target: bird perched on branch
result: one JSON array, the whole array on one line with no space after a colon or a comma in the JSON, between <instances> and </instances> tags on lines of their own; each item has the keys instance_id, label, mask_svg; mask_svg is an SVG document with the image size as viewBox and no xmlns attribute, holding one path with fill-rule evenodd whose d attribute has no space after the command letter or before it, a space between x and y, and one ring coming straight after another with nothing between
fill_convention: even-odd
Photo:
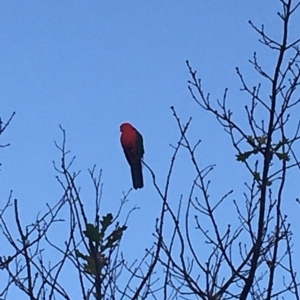
<instances>
[{"instance_id":1,"label":"bird perched on branch","mask_svg":"<svg viewBox=\"0 0 300 300\"><path fill-rule=\"evenodd\" d=\"M132 178L133 186L134 189L138 189L144 186L143 182L142 165L142 160L144 152L143 139L142 135L129 123L123 123L120 127L121 135L120 139L121 143L123 149L127 160L130 166Z\"/></svg>"}]
</instances>

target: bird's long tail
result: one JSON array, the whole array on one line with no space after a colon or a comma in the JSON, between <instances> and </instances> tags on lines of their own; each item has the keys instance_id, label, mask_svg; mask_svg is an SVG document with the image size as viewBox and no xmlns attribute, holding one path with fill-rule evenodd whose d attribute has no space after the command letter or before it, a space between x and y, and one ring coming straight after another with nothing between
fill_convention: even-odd
<instances>
[{"instance_id":1,"label":"bird's long tail","mask_svg":"<svg viewBox=\"0 0 300 300\"><path fill-rule=\"evenodd\" d=\"M143 182L142 165L140 161L139 164L134 164L136 165L131 166L131 172L133 185L134 189L138 189L143 187L144 186Z\"/></svg>"}]
</instances>

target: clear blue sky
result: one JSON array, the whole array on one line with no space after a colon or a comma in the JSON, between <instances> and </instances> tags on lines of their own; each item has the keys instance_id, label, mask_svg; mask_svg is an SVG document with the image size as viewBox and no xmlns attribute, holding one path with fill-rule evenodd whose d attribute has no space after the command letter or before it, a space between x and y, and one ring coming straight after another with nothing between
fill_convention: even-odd
<instances>
[{"instance_id":1,"label":"clear blue sky","mask_svg":"<svg viewBox=\"0 0 300 300\"><path fill-rule=\"evenodd\" d=\"M203 81L205 90L215 99L222 97L224 88L229 87L229 102L238 113L242 111L247 97L239 91L240 84L235 72L235 67L240 67L248 80L254 84L262 80L253 72L247 61L256 50L264 65L271 70L275 58L257 42L257 36L248 24L249 18L258 25L264 23L267 30L275 37L280 36L280 24L276 12L280 7L276 1L164 1L2 1L0 5L0 81L1 91L0 114L5 121L16 110L16 116L0 142L4 144L10 141L11 147L1 150L0 195L0 207L4 204L12 188L14 198L18 198L23 224L31 223L38 212L46 210L45 203L54 204L63 193L55 178L52 161L61 159L53 141L61 141L60 123L67 131L67 146L77 158L73 170L83 170L78 184L82 187L86 209L93 214L93 196L87 170L95 164L103 171L104 194L103 199L104 211L115 212L123 192L127 192L131 186L130 172L119 143L119 125L126 120L130 122L144 135L145 160L156 172L159 185L163 187L172 150L168 144L176 143L179 133L169 108L173 105L183 121L194 117L190 133L191 140L201 139L203 143L198 157L203 166L216 163L218 167L212 178L216 181L213 193L219 196L232 188L236 191L235 198L240 197L244 182L248 177L241 164L237 162L228 137L212 116L202 111L192 100L187 89L188 72L185 63L188 58ZM151 235L161 202L154 189L148 171L144 169L145 189L131 192L128 207L138 204L141 208L132 218L124 242L130 259L130 249L134 247L138 253L151 244ZM175 204L181 194L187 196L194 173L189 173L193 168L187 165L188 156L182 151L176 166L176 174L171 189ZM237 119L243 124L245 116L237 114ZM229 176L234 170L239 177ZM229 222L225 215L224 224Z\"/></svg>"}]
</instances>

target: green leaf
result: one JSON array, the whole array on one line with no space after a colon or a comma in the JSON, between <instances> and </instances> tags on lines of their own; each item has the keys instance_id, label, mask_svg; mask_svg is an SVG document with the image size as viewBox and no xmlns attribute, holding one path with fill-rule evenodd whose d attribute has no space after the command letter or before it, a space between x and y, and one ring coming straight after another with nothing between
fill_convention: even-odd
<instances>
[{"instance_id":1,"label":"green leaf","mask_svg":"<svg viewBox=\"0 0 300 300\"><path fill-rule=\"evenodd\" d=\"M107 243L101 246L101 250L102 252L108 248L112 248L116 246L121 239L124 231L127 229L127 226L123 225L122 227L119 227L112 232L106 239Z\"/></svg>"},{"instance_id":2,"label":"green leaf","mask_svg":"<svg viewBox=\"0 0 300 300\"><path fill-rule=\"evenodd\" d=\"M86 259L86 256L77 249L75 249L75 253L76 257L83 258L81 259Z\"/></svg>"},{"instance_id":3,"label":"green leaf","mask_svg":"<svg viewBox=\"0 0 300 300\"><path fill-rule=\"evenodd\" d=\"M251 146L255 146L255 141L253 137L251 136L247 136L247 141Z\"/></svg>"},{"instance_id":4,"label":"green leaf","mask_svg":"<svg viewBox=\"0 0 300 300\"><path fill-rule=\"evenodd\" d=\"M90 240L94 242L98 242L101 241L101 235L98 230L93 224L89 223L87 225L87 229L83 231L84 235Z\"/></svg>"},{"instance_id":5,"label":"green leaf","mask_svg":"<svg viewBox=\"0 0 300 300\"><path fill-rule=\"evenodd\" d=\"M101 234L102 238L103 238L108 227L112 224L113 220L113 215L110 213L107 214L107 215L103 217L104 218L100 221L101 227Z\"/></svg>"},{"instance_id":6,"label":"green leaf","mask_svg":"<svg viewBox=\"0 0 300 300\"><path fill-rule=\"evenodd\" d=\"M238 154L237 156L236 154L237 160L238 161L245 162L249 156L254 152L252 151L246 151L246 152Z\"/></svg>"},{"instance_id":7,"label":"green leaf","mask_svg":"<svg viewBox=\"0 0 300 300\"><path fill-rule=\"evenodd\" d=\"M288 144L289 140L288 138L284 137L282 143L285 144L283 145Z\"/></svg>"},{"instance_id":8,"label":"green leaf","mask_svg":"<svg viewBox=\"0 0 300 300\"><path fill-rule=\"evenodd\" d=\"M288 153L283 153L277 152L275 153L279 159L285 161L289 161L290 159L290 155L289 157Z\"/></svg>"},{"instance_id":9,"label":"green leaf","mask_svg":"<svg viewBox=\"0 0 300 300\"><path fill-rule=\"evenodd\" d=\"M280 143L273 145L273 151L275 152L283 145L282 142L278 142Z\"/></svg>"},{"instance_id":10,"label":"green leaf","mask_svg":"<svg viewBox=\"0 0 300 300\"><path fill-rule=\"evenodd\" d=\"M281 146L288 144L289 140L288 139L284 137L283 140L274 145L273 144L273 149L275 153Z\"/></svg>"},{"instance_id":11,"label":"green leaf","mask_svg":"<svg viewBox=\"0 0 300 300\"><path fill-rule=\"evenodd\" d=\"M258 172L253 172L253 175L256 181L260 181L262 179L260 177L260 173Z\"/></svg>"},{"instance_id":12,"label":"green leaf","mask_svg":"<svg viewBox=\"0 0 300 300\"><path fill-rule=\"evenodd\" d=\"M98 273L100 273L102 269L107 263L108 260L107 259L104 255L98 252L93 255L91 254L90 256L86 256L86 259L87 263L85 264L83 264L85 271L91 274L96 275L97 273L97 266L99 271Z\"/></svg>"},{"instance_id":13,"label":"green leaf","mask_svg":"<svg viewBox=\"0 0 300 300\"><path fill-rule=\"evenodd\" d=\"M264 136L259 137L257 139L259 144L262 145L266 144L266 142L267 138Z\"/></svg>"}]
</instances>

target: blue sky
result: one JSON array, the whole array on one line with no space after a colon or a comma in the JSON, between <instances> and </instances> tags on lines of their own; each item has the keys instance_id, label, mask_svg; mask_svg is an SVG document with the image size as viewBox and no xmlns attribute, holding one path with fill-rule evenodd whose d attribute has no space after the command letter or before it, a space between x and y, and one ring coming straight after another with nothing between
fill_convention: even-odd
<instances>
[{"instance_id":1,"label":"blue sky","mask_svg":"<svg viewBox=\"0 0 300 300\"><path fill-rule=\"evenodd\" d=\"M192 140L202 139L199 159L203 165L217 164L217 169L212 178L215 182L213 193L219 196L233 188L239 196L244 182L249 178L242 165L237 162L228 137L212 116L204 112L192 101L187 88L188 72L185 61L189 60L202 79L205 90L211 93L212 99L221 99L225 87L229 87L229 103L236 112L236 119L243 124L246 118L241 113L247 100L247 96L239 91L240 84L234 68L238 66L252 85L262 81L247 62L255 50L267 69L272 70L275 56L264 49L257 41L257 36L248 24L249 18L258 25L264 23L266 28L275 38L280 36L280 22L275 12L280 8L277 2L259 1L158 1L76 1L2 1L0 5L0 33L1 37L0 54L1 117L6 120L14 110L17 114L1 141L2 145L10 141L11 147L1 150L0 195L0 206L4 203L11 189L18 200L24 224L32 222L38 212L45 210L45 203L54 204L63 193L56 181L52 161L60 161L59 153L54 145L54 140L60 143L62 136L59 127L60 123L67 132L67 146L76 157L74 170L83 170L78 183L82 188L86 208L92 216L93 209L93 196L87 170L95 164L103 171L103 206L105 212L116 210L123 193L128 191L131 186L130 171L119 143L119 125L128 120L143 134L145 146L145 160L156 172L159 185L163 187L172 151L169 144L176 143L179 133L169 106L174 106L183 122L191 116L193 120L189 135ZM145 188L131 193L128 208L136 204L142 208L134 214L129 225L125 253L138 238L137 252L148 246L161 202L152 185L149 172L144 168ZM187 195L194 175L191 166L187 164L188 154L181 152L179 158L171 188L171 194L176 204L181 194ZM238 176L227 176L234 170ZM137 225L140 231L134 232Z\"/></svg>"}]
</instances>

